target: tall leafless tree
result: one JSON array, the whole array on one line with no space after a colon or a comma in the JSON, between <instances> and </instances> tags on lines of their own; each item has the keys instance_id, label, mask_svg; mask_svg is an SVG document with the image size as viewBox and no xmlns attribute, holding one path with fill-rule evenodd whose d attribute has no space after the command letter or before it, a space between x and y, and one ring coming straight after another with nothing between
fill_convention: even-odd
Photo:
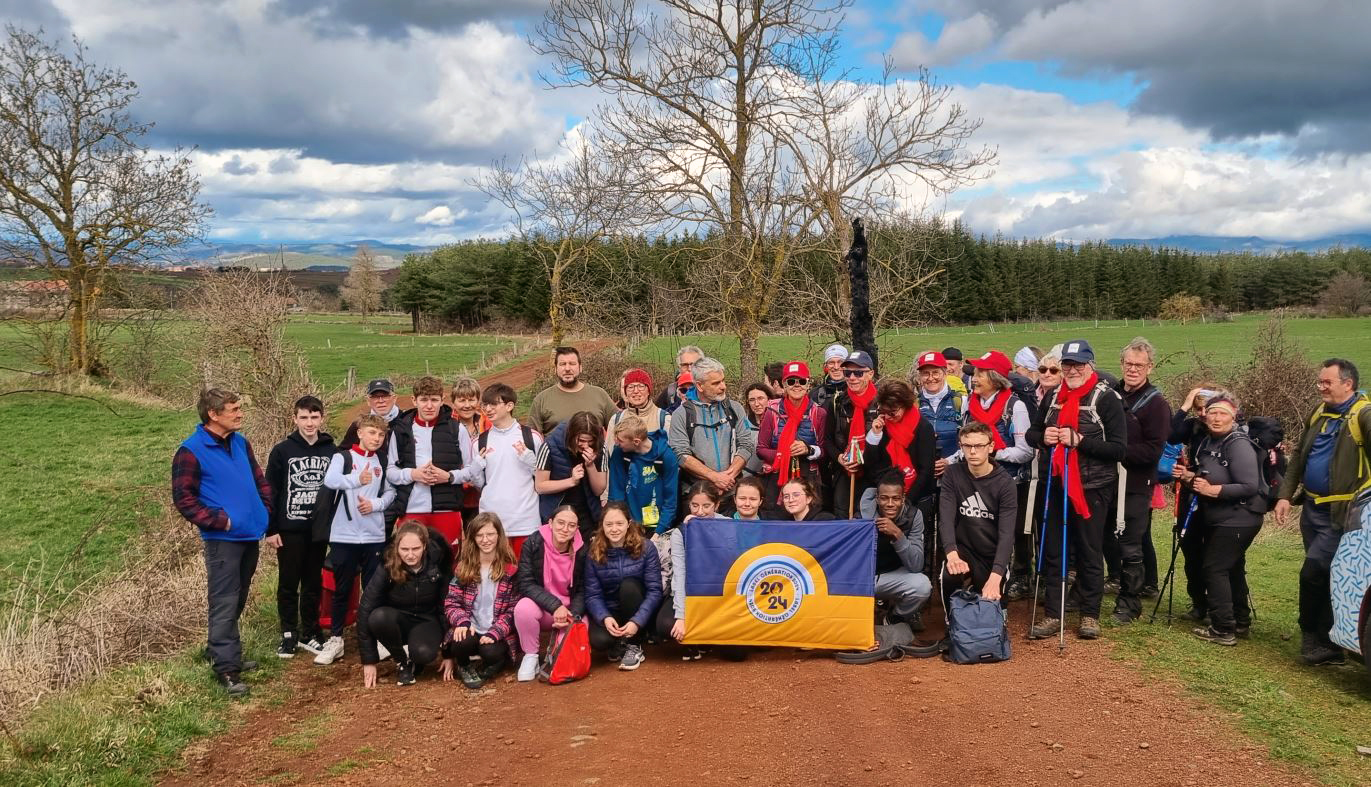
<instances>
[{"instance_id":1,"label":"tall leafless tree","mask_svg":"<svg viewBox=\"0 0 1371 787\"><path fill-rule=\"evenodd\" d=\"M553 85L598 87L608 98L591 116L598 133L644 174L633 181L643 186L653 220L664 226L698 228L713 248L711 270L702 277L717 295L722 319L738 336L743 377L758 377L757 339L785 285L793 254L829 245L840 255L847 245L842 230L853 207L900 196L899 178L921 179L952 188L994 160L992 151L968 152L966 145L978 125L929 80L866 85L835 69L839 24L851 0L554 0L533 39L534 48L554 62Z\"/></svg>"},{"instance_id":2,"label":"tall leafless tree","mask_svg":"<svg viewBox=\"0 0 1371 787\"><path fill-rule=\"evenodd\" d=\"M199 183L188 158L178 152L169 156L150 153L140 141L153 126L135 121L130 111L138 88L123 72L91 63L79 41L70 56L35 34L9 26L0 49L0 251L13 258L36 261L46 268L51 279L67 284L69 330L67 371L90 374L101 369L98 347L89 328L110 275L117 267L137 265L158 257L196 236L210 210L197 201Z\"/></svg>"},{"instance_id":3,"label":"tall leafless tree","mask_svg":"<svg viewBox=\"0 0 1371 787\"><path fill-rule=\"evenodd\" d=\"M360 313L364 323L369 316L380 308L385 287L378 271L375 258L366 244L360 244L357 249L353 262L341 288L342 297L347 303L349 310Z\"/></svg>"}]
</instances>

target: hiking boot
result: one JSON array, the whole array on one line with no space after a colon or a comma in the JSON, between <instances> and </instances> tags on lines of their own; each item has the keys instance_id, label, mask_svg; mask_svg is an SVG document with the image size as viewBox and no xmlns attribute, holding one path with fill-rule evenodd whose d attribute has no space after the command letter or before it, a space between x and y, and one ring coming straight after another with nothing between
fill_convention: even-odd
<instances>
[{"instance_id":1,"label":"hiking boot","mask_svg":"<svg viewBox=\"0 0 1371 787\"><path fill-rule=\"evenodd\" d=\"M1301 644L1300 661L1307 666L1340 665L1345 664L1345 656L1342 648L1332 644L1317 634L1303 631Z\"/></svg>"},{"instance_id":2,"label":"hiking boot","mask_svg":"<svg viewBox=\"0 0 1371 787\"><path fill-rule=\"evenodd\" d=\"M1117 625L1124 626L1132 624L1136 620L1138 616L1128 612L1120 610L1116 610L1112 615L1113 622Z\"/></svg>"},{"instance_id":3,"label":"hiking boot","mask_svg":"<svg viewBox=\"0 0 1371 787\"><path fill-rule=\"evenodd\" d=\"M1249 623L1240 623L1235 625L1235 636L1241 639L1246 639L1250 638L1251 628Z\"/></svg>"},{"instance_id":4,"label":"hiking boot","mask_svg":"<svg viewBox=\"0 0 1371 787\"><path fill-rule=\"evenodd\" d=\"M645 657L642 647L636 644L628 644L624 650L619 663L619 670L628 671L636 670L645 661Z\"/></svg>"},{"instance_id":5,"label":"hiking boot","mask_svg":"<svg viewBox=\"0 0 1371 787\"><path fill-rule=\"evenodd\" d=\"M1191 607L1190 609L1182 613L1178 616L1180 619L1195 622L1205 622L1208 618L1207 612L1199 609L1195 607Z\"/></svg>"},{"instance_id":6,"label":"hiking boot","mask_svg":"<svg viewBox=\"0 0 1371 787\"><path fill-rule=\"evenodd\" d=\"M1100 638L1100 626L1097 618L1084 616L1080 620L1078 631L1078 638L1085 640L1094 640Z\"/></svg>"},{"instance_id":7,"label":"hiking boot","mask_svg":"<svg viewBox=\"0 0 1371 787\"><path fill-rule=\"evenodd\" d=\"M1044 639L1057 636L1060 630L1062 623L1061 618L1051 617L1045 617L1040 620L1030 628L1027 638L1031 640Z\"/></svg>"},{"instance_id":8,"label":"hiking boot","mask_svg":"<svg viewBox=\"0 0 1371 787\"><path fill-rule=\"evenodd\" d=\"M241 665L240 672L245 673L257 670L259 667L259 662L252 660L244 660Z\"/></svg>"},{"instance_id":9,"label":"hiking boot","mask_svg":"<svg viewBox=\"0 0 1371 787\"><path fill-rule=\"evenodd\" d=\"M1237 637L1232 633L1226 633L1217 631L1211 626L1206 626L1193 629L1192 634L1199 638L1218 645L1229 646L1235 646L1237 643Z\"/></svg>"},{"instance_id":10,"label":"hiking boot","mask_svg":"<svg viewBox=\"0 0 1371 787\"><path fill-rule=\"evenodd\" d=\"M330 665L343 656L344 650L344 642L341 636L331 636L323 645L319 652L314 659L314 664L323 666Z\"/></svg>"},{"instance_id":11,"label":"hiking boot","mask_svg":"<svg viewBox=\"0 0 1371 787\"><path fill-rule=\"evenodd\" d=\"M318 634L314 634L298 642L298 647L314 655L318 655L321 651L324 645L324 638Z\"/></svg>"},{"instance_id":12,"label":"hiking boot","mask_svg":"<svg viewBox=\"0 0 1371 787\"><path fill-rule=\"evenodd\" d=\"M250 690L247 684L243 682L239 673L235 672L229 672L216 675L216 679L230 697L238 698L245 697L249 694Z\"/></svg>"},{"instance_id":13,"label":"hiking boot","mask_svg":"<svg viewBox=\"0 0 1371 787\"><path fill-rule=\"evenodd\" d=\"M476 674L481 680L483 684L497 677L503 669L504 664L491 664L493 665L483 666Z\"/></svg>"},{"instance_id":14,"label":"hiking boot","mask_svg":"<svg viewBox=\"0 0 1371 787\"><path fill-rule=\"evenodd\" d=\"M1028 597L1031 593L1031 589L1027 581L1023 579L1017 578L1010 581L1004 592L1004 596L1007 601L1013 602L1021 600Z\"/></svg>"},{"instance_id":15,"label":"hiking boot","mask_svg":"<svg viewBox=\"0 0 1371 787\"><path fill-rule=\"evenodd\" d=\"M537 654L525 654L522 658L517 673L517 680L520 682L530 682L536 680L539 663L539 659Z\"/></svg>"},{"instance_id":16,"label":"hiking boot","mask_svg":"<svg viewBox=\"0 0 1371 787\"><path fill-rule=\"evenodd\" d=\"M1141 591L1141 596L1146 598L1153 599L1157 598L1159 595L1159 588L1155 585L1145 585Z\"/></svg>"},{"instance_id":17,"label":"hiking boot","mask_svg":"<svg viewBox=\"0 0 1371 787\"><path fill-rule=\"evenodd\" d=\"M615 643L609 647L606 653L607 659L611 662L619 662L624 656L626 649L622 643Z\"/></svg>"},{"instance_id":18,"label":"hiking boot","mask_svg":"<svg viewBox=\"0 0 1371 787\"><path fill-rule=\"evenodd\" d=\"M463 685L469 689L479 689L484 683L484 678L468 665L460 665L458 668L458 676Z\"/></svg>"},{"instance_id":19,"label":"hiking boot","mask_svg":"<svg viewBox=\"0 0 1371 787\"><path fill-rule=\"evenodd\" d=\"M1105 580L1103 587L1103 592L1106 594L1118 594L1121 588L1121 583L1119 579L1115 577L1110 577Z\"/></svg>"},{"instance_id":20,"label":"hiking boot","mask_svg":"<svg viewBox=\"0 0 1371 787\"><path fill-rule=\"evenodd\" d=\"M276 657L283 659L287 659L294 658L296 651L299 647L299 643L295 636L290 632L284 632L281 641L276 650Z\"/></svg>"},{"instance_id":21,"label":"hiking boot","mask_svg":"<svg viewBox=\"0 0 1371 787\"><path fill-rule=\"evenodd\" d=\"M405 686L412 685L416 682L415 673L415 668L413 662L405 660L396 662L396 682L397 686Z\"/></svg>"}]
</instances>

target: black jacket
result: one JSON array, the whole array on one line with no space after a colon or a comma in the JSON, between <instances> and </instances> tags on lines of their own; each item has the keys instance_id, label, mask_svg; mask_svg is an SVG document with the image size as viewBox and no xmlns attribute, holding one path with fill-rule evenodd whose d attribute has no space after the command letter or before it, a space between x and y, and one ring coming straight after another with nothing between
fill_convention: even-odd
<instances>
[{"instance_id":1,"label":"black jacket","mask_svg":"<svg viewBox=\"0 0 1371 787\"><path fill-rule=\"evenodd\" d=\"M907 499L911 505L915 505L921 500L935 492L937 481L934 475L934 466L936 459L936 437L931 423L925 418L921 418L912 443L908 450L917 475L907 494ZM864 477L869 486L878 483L881 475L892 467L887 448L890 438L890 431L883 432L880 446L865 445Z\"/></svg>"},{"instance_id":2,"label":"black jacket","mask_svg":"<svg viewBox=\"0 0 1371 787\"><path fill-rule=\"evenodd\" d=\"M320 431L314 444L307 443L296 430L271 449L265 472L265 476L273 495L272 515L265 534L270 536L285 532L311 532L316 502L330 460L336 449L332 436Z\"/></svg>"},{"instance_id":3,"label":"black jacket","mask_svg":"<svg viewBox=\"0 0 1371 787\"><path fill-rule=\"evenodd\" d=\"M1079 431L1082 439L1078 447L1080 478L1083 488L1092 489L1107 487L1118 482L1117 464L1123 460L1128 448L1127 422L1122 400L1116 391L1101 379L1094 390L1086 393L1081 405ZM1040 409L1037 418L1026 434L1027 441L1036 448L1045 449L1043 435L1046 427L1055 426L1060 412L1059 395L1064 388L1064 383L1051 392ZM1052 451L1042 450L1040 476L1045 475Z\"/></svg>"},{"instance_id":4,"label":"black jacket","mask_svg":"<svg viewBox=\"0 0 1371 787\"><path fill-rule=\"evenodd\" d=\"M544 567L544 552L546 547L541 530L528 536L522 548L515 581L520 597L529 597L542 609L552 614L563 603L543 585ZM582 616L585 610L584 589L585 564L588 541L575 553L571 594L571 602L567 607L574 616Z\"/></svg>"},{"instance_id":5,"label":"black jacket","mask_svg":"<svg viewBox=\"0 0 1371 787\"><path fill-rule=\"evenodd\" d=\"M453 418L452 408L442 404L432 430L432 463L438 468L449 471L460 470L463 466L459 421ZM417 410L407 410L391 422L389 435L396 443L396 468L412 469L416 467L416 453L414 426ZM432 510L436 512L461 510L466 485L460 482L450 483L431 485ZM414 484L395 485L397 493L390 510L397 516L404 516Z\"/></svg>"},{"instance_id":6,"label":"black jacket","mask_svg":"<svg viewBox=\"0 0 1371 787\"><path fill-rule=\"evenodd\" d=\"M1205 435L1199 439L1196 455L1198 469L1210 483L1222 485L1218 498L1199 495L1199 513L1209 526L1246 527L1261 525L1266 510L1265 487L1261 466L1265 454L1235 425L1234 429L1222 437L1214 437L1205 430Z\"/></svg>"},{"instance_id":7,"label":"black jacket","mask_svg":"<svg viewBox=\"0 0 1371 787\"><path fill-rule=\"evenodd\" d=\"M423 565L419 571L411 574L405 583L394 583L384 565L374 573L359 602L356 623L361 661L364 665L377 663L379 659L375 638L370 631L369 616L376 608L389 607L417 616L445 622L444 606L453 572L453 555L446 538L435 529L428 527L429 541Z\"/></svg>"},{"instance_id":8,"label":"black jacket","mask_svg":"<svg viewBox=\"0 0 1371 787\"><path fill-rule=\"evenodd\" d=\"M803 519L794 521L833 521L837 519L834 514L821 510L818 501L811 505L807 514Z\"/></svg>"},{"instance_id":9,"label":"black jacket","mask_svg":"<svg viewBox=\"0 0 1371 787\"><path fill-rule=\"evenodd\" d=\"M1122 463L1127 472L1126 492L1130 494L1151 494L1156 478L1156 469L1171 431L1171 410L1163 395L1159 391L1149 396L1149 392L1158 390L1149 382L1132 392L1125 391L1121 382L1114 388L1122 397L1127 425L1128 446ZM1147 402L1135 411L1134 407L1145 398Z\"/></svg>"},{"instance_id":10,"label":"black jacket","mask_svg":"<svg viewBox=\"0 0 1371 787\"><path fill-rule=\"evenodd\" d=\"M832 477L846 483L846 471L838 461L838 457L847 451L849 446L849 434L854 413L854 403L844 388L825 403L826 414L825 433L822 437L823 455ZM864 466L857 476L856 485L857 491L862 491L874 483L875 476ZM867 429L877 416L876 400L873 396L864 416Z\"/></svg>"}]
</instances>

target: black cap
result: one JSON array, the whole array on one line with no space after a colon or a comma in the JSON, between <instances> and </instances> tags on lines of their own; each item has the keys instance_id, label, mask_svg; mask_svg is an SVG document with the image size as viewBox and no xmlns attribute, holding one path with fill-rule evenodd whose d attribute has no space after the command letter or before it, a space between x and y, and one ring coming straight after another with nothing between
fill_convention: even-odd
<instances>
[{"instance_id":1,"label":"black cap","mask_svg":"<svg viewBox=\"0 0 1371 787\"><path fill-rule=\"evenodd\" d=\"M379 378L370 381L367 386L367 395L369 396L378 392L384 392L390 394L394 394L394 387L390 380L383 378Z\"/></svg>"},{"instance_id":2,"label":"black cap","mask_svg":"<svg viewBox=\"0 0 1371 787\"><path fill-rule=\"evenodd\" d=\"M1092 363L1096 356L1087 340L1081 339L1073 339L1064 343L1061 354L1061 362Z\"/></svg>"},{"instance_id":3,"label":"black cap","mask_svg":"<svg viewBox=\"0 0 1371 787\"><path fill-rule=\"evenodd\" d=\"M963 360L964 358L962 351L955 347L947 347L942 352L942 354L946 360Z\"/></svg>"}]
</instances>

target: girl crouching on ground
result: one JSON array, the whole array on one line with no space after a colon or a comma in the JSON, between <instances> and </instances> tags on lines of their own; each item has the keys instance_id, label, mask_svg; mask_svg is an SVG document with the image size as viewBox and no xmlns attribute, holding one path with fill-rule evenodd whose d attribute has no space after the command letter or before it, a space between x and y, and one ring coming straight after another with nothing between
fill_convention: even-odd
<instances>
[{"instance_id":1,"label":"girl crouching on ground","mask_svg":"<svg viewBox=\"0 0 1371 787\"><path fill-rule=\"evenodd\" d=\"M576 509L563 505L554 510L551 520L529 536L523 547L516 576L516 584L521 597L515 606L514 617L522 658L517 675L518 681L527 682L537 678L541 632L554 629L564 629L584 613L584 579L586 546L581 534Z\"/></svg>"},{"instance_id":2,"label":"girl crouching on ground","mask_svg":"<svg viewBox=\"0 0 1371 787\"><path fill-rule=\"evenodd\" d=\"M618 661L620 670L636 670L644 660L642 643L662 597L661 568L657 550L645 539L639 526L630 520L626 504L616 501L607 504L602 514L599 527L592 539L586 563L585 603L590 617L590 643L593 650L606 652L610 661Z\"/></svg>"},{"instance_id":3,"label":"girl crouching on ground","mask_svg":"<svg viewBox=\"0 0 1371 787\"><path fill-rule=\"evenodd\" d=\"M450 680L453 674L454 660L459 679L469 688L478 688L494 677L512 660L517 644L514 622L514 610L518 597L515 582L517 563L499 517L490 512L477 515L468 523L445 605L446 619L452 627L443 664L443 679ZM480 656L481 666L479 672L472 668L471 662L474 656Z\"/></svg>"},{"instance_id":4,"label":"girl crouching on ground","mask_svg":"<svg viewBox=\"0 0 1371 787\"><path fill-rule=\"evenodd\" d=\"M364 687L376 686L378 655L377 643L384 645L395 660L397 686L412 685L424 667L438 658L446 630L443 606L452 574L452 556L447 540L438 531L410 519L400 524L385 556L383 566L366 586L357 610L357 631L363 667Z\"/></svg>"}]
</instances>

